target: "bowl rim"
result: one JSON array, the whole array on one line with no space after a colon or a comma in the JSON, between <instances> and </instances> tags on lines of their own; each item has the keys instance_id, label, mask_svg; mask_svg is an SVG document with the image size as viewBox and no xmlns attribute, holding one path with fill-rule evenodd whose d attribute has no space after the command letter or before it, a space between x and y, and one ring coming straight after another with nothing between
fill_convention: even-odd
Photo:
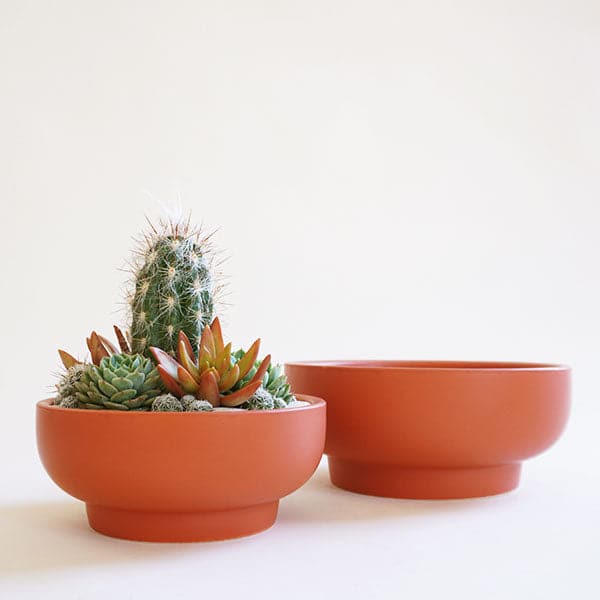
<instances>
[{"instance_id":1,"label":"bowl rim","mask_svg":"<svg viewBox=\"0 0 600 600\"><path fill-rule=\"evenodd\" d=\"M351 370L361 370L368 371L376 369L394 371L431 372L435 371L444 372L466 372L487 373L502 372L506 373L517 372L571 371L571 367L564 364L517 361L487 361L465 360L414 360L368 359L364 360L356 359L349 359L345 360L325 360L295 361L285 362L284 367L308 367L320 369Z\"/></svg>"},{"instance_id":2,"label":"bowl rim","mask_svg":"<svg viewBox=\"0 0 600 600\"><path fill-rule=\"evenodd\" d=\"M294 413L305 411L316 410L320 408L325 407L326 403L323 399L316 396L304 394L294 394L298 400L309 402L309 406L304 406L267 410L242 410L183 412L167 412L111 410L102 410L71 408L60 407L50 403L54 398L48 398L41 400L36 403L38 410L75 414L80 413L96 415L113 415L118 418L136 415L134 418L148 418L149 414L154 416L149 418L165 417L170 418L182 418L189 417L193 415L197 417L206 415L213 419L216 414L222 418L239 418L243 415L253 415L257 416L264 415L286 413Z\"/></svg>"}]
</instances>

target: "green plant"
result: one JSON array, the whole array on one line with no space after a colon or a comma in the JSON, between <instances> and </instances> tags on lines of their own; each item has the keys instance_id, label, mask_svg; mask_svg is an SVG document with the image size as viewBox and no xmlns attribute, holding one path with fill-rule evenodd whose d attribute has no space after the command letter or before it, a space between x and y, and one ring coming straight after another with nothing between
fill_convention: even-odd
<instances>
[{"instance_id":1,"label":"green plant","mask_svg":"<svg viewBox=\"0 0 600 600\"><path fill-rule=\"evenodd\" d=\"M145 237L137 254L141 262L135 270L135 283L131 301L131 327L132 351L149 356L150 347L158 347L172 356L176 354L179 331L183 331L193 346L197 347L203 328L213 320L215 297L215 288L210 267L211 249L208 236L203 236L199 230L190 227L189 223L183 224L160 223L158 227L151 225L151 230Z\"/></svg>"},{"instance_id":2,"label":"green plant","mask_svg":"<svg viewBox=\"0 0 600 600\"><path fill-rule=\"evenodd\" d=\"M79 382L85 369L84 363L75 362L71 363L68 359L66 359L69 364L64 373L62 373L56 386L57 394L55 401L55 405L67 408L72 408L77 407L76 389L75 384Z\"/></svg>"},{"instance_id":3,"label":"green plant","mask_svg":"<svg viewBox=\"0 0 600 600\"><path fill-rule=\"evenodd\" d=\"M136 410L149 410L154 398L161 393L160 378L157 370L149 359L139 355L119 354L103 357L98 366L91 364L86 364L81 374L80 380L74 383L79 408L96 409Z\"/></svg>"},{"instance_id":4,"label":"green plant","mask_svg":"<svg viewBox=\"0 0 600 600\"><path fill-rule=\"evenodd\" d=\"M181 398L181 403L185 412L199 412L212 411L213 407L211 403L207 401L198 399L194 396L190 395L186 395Z\"/></svg>"},{"instance_id":5,"label":"green plant","mask_svg":"<svg viewBox=\"0 0 600 600\"><path fill-rule=\"evenodd\" d=\"M78 403L75 384L79 383L86 368L87 364L78 360L66 351L59 349L58 352L62 363L65 368L65 372L61 374L58 382L56 385L57 393L55 404L62 407L71 408L76 408ZM90 352L90 357L93 364L98 366L103 358L119 353L119 350L106 338L93 331L85 341ZM128 343L125 336L115 324L114 329L117 337L121 352L128 353L130 352Z\"/></svg>"},{"instance_id":6,"label":"green plant","mask_svg":"<svg viewBox=\"0 0 600 600\"><path fill-rule=\"evenodd\" d=\"M153 399L151 406L151 410L157 412L183 412L184 409L180 400L171 394L167 393L158 396Z\"/></svg>"},{"instance_id":7,"label":"green plant","mask_svg":"<svg viewBox=\"0 0 600 600\"><path fill-rule=\"evenodd\" d=\"M86 340L91 362L82 362L64 350L58 350L65 370L57 384L57 396L54 401L57 406L97 409L185 412L209 411L218 406L256 410L284 408L295 399L280 365L271 365L270 355L258 361L260 340L256 340L246 351L241 349L232 354L232 343L224 344L219 319L213 316L218 288L215 284L212 271L213 257L209 236L203 236L199 229L191 227L188 219L186 223L168 221L150 226L150 231L144 235L136 254L137 258L133 266L134 278L129 300L131 315L131 329L124 332L114 325L118 346L93 330ZM158 363L154 368L151 357Z\"/></svg>"},{"instance_id":8,"label":"green plant","mask_svg":"<svg viewBox=\"0 0 600 600\"><path fill-rule=\"evenodd\" d=\"M151 406L151 410L157 412L196 412L213 411L213 406L208 402L203 400L199 400L195 397L191 395L185 395L180 399L170 393L166 393L155 397Z\"/></svg>"},{"instance_id":9,"label":"green plant","mask_svg":"<svg viewBox=\"0 0 600 600\"><path fill-rule=\"evenodd\" d=\"M262 381L262 387L272 395L276 399L280 399L287 405L294 401L295 398L291 391L291 387L281 365L277 364L269 364ZM251 369L246 376L239 381L234 388L234 391L239 388L244 386L254 377L260 366L260 362L256 361ZM239 362L245 355L245 351L241 349L232 354L234 360Z\"/></svg>"},{"instance_id":10,"label":"green plant","mask_svg":"<svg viewBox=\"0 0 600 600\"><path fill-rule=\"evenodd\" d=\"M79 404L78 399L74 396L69 396L62 398L59 402L55 402L55 406L56 405L62 408L78 408Z\"/></svg>"},{"instance_id":11,"label":"green plant","mask_svg":"<svg viewBox=\"0 0 600 600\"><path fill-rule=\"evenodd\" d=\"M270 410L282 408L285 408L287 405L283 399L275 396L262 386L240 407L249 410Z\"/></svg>"},{"instance_id":12,"label":"green plant","mask_svg":"<svg viewBox=\"0 0 600 600\"><path fill-rule=\"evenodd\" d=\"M231 343L224 345L219 319L215 318L210 326L205 327L201 335L200 348L197 358L194 352L192 344L183 331L179 332L179 341L177 349L178 361L159 348L153 346L150 350L158 364L158 370L165 388L180 399L188 393L199 399L208 401L214 406L238 407L247 401L259 388L270 363L270 354L261 362L252 378L233 392L235 385L247 375L254 365L260 346L260 340L256 340L240 360L231 361Z\"/></svg>"}]
</instances>

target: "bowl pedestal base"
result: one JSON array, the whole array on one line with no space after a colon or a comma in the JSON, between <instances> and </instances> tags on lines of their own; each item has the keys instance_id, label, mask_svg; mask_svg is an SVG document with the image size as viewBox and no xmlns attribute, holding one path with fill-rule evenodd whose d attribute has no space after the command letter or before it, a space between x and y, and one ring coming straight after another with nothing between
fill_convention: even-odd
<instances>
[{"instance_id":1,"label":"bowl pedestal base","mask_svg":"<svg viewBox=\"0 0 600 600\"><path fill-rule=\"evenodd\" d=\"M137 511L86 504L87 515L90 526L98 532L113 537L137 541L158 542L197 542L223 540L241 537L260 532L272 526L277 516L278 501L259 505L219 511L185 512L165 512Z\"/></svg>"},{"instance_id":2,"label":"bowl pedestal base","mask_svg":"<svg viewBox=\"0 0 600 600\"><path fill-rule=\"evenodd\" d=\"M446 468L412 467L380 464L360 463L328 457L329 470L331 481L335 486L353 492L375 496L412 499L455 499L487 496L505 493L517 487L520 479L521 463L515 463L481 467L463 468Z\"/></svg>"}]
</instances>

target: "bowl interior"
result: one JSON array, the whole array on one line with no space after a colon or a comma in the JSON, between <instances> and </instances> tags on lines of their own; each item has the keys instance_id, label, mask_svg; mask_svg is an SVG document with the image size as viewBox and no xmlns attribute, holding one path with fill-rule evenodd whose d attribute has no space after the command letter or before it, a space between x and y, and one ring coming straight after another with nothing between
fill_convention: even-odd
<instances>
[{"instance_id":1,"label":"bowl interior","mask_svg":"<svg viewBox=\"0 0 600 600\"><path fill-rule=\"evenodd\" d=\"M265 411L245 411L239 410L211 411L191 413L187 412L123 411L115 410L96 410L73 408L64 408L53 405L54 398L49 398L38 402L39 410L61 411L70 414L80 413L90 415L102 415L102 419L147 418L156 419L161 418L174 419L186 419L192 417L213 418L217 417L221 419L246 418L250 415L255 418L268 414L285 412L290 413L300 411L312 410L325 405L324 399L312 395L296 394L297 399L308 403L308 406L297 406Z\"/></svg>"},{"instance_id":2,"label":"bowl interior","mask_svg":"<svg viewBox=\"0 0 600 600\"><path fill-rule=\"evenodd\" d=\"M329 360L327 361L312 361L290 362L285 364L290 366L311 367L330 367L356 369L387 369L410 370L446 370L467 371L471 370L484 371L494 371L503 370L507 371L522 370L563 370L569 368L563 365L547 363L492 361L423 361L417 360L413 361L401 360Z\"/></svg>"}]
</instances>

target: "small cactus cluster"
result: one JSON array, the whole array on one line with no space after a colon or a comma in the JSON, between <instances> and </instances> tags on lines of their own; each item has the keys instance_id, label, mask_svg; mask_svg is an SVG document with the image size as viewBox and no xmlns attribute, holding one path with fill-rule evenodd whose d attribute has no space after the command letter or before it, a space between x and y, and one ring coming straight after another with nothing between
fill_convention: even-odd
<instances>
[{"instance_id":1,"label":"small cactus cluster","mask_svg":"<svg viewBox=\"0 0 600 600\"><path fill-rule=\"evenodd\" d=\"M199 230L186 223L161 223L157 226L151 225L135 254L134 281L129 297L131 316L127 331L114 326L118 346L94 331L86 340L91 360L83 363L63 350L58 350L66 371L59 377L55 405L65 408L136 411L175 412L199 412L210 411L219 406L252 410L269 410L284 408L295 400L280 366L271 364L270 355L258 360L260 340L256 340L247 351L232 352L232 345L224 343L219 320L214 314L218 289L212 272L213 256L209 236L203 236Z\"/></svg>"},{"instance_id":2,"label":"small cactus cluster","mask_svg":"<svg viewBox=\"0 0 600 600\"><path fill-rule=\"evenodd\" d=\"M282 398L275 396L263 386L262 386L257 389L257 391L240 407L249 410L270 410L284 408L288 405Z\"/></svg>"},{"instance_id":3,"label":"small cactus cluster","mask_svg":"<svg viewBox=\"0 0 600 600\"><path fill-rule=\"evenodd\" d=\"M76 396L77 390L75 385L80 382L83 373L86 367L83 363L74 363L66 368L65 372L61 375L58 383L56 384L57 396L55 404L64 408L78 408L78 400Z\"/></svg>"},{"instance_id":4,"label":"small cactus cluster","mask_svg":"<svg viewBox=\"0 0 600 600\"><path fill-rule=\"evenodd\" d=\"M152 406L152 411L163 412L199 412L212 411L213 407L211 403L207 401L198 399L194 396L190 395L185 395L180 399L170 393L166 393L156 397L153 401Z\"/></svg>"}]
</instances>

